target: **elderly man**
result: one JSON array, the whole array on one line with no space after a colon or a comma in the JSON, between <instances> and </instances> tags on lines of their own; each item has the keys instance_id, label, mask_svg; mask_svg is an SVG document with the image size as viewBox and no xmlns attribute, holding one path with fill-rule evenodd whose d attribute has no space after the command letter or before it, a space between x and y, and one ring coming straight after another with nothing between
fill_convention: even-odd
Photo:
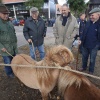
<instances>
[{"instance_id":1,"label":"elderly man","mask_svg":"<svg viewBox=\"0 0 100 100\"><path fill-rule=\"evenodd\" d=\"M64 45L70 49L71 49L72 43L74 38L77 33L78 35L79 28L76 18L70 13L70 9L68 8L67 4L64 4L62 7L62 14L57 18L53 28L54 32L55 40L55 42L57 45L60 44Z\"/></svg>"},{"instance_id":2,"label":"elderly man","mask_svg":"<svg viewBox=\"0 0 100 100\"><path fill-rule=\"evenodd\" d=\"M12 56L15 56L17 52L17 39L14 27L10 21L8 20L9 16L9 12L5 5L1 4L0 5L0 53L2 56L5 64L10 64L13 58ZM8 77L12 77L10 78L14 77L12 69L10 66L5 66L5 71ZM9 55L10 54L12 55Z\"/></svg>"},{"instance_id":3,"label":"elderly man","mask_svg":"<svg viewBox=\"0 0 100 100\"><path fill-rule=\"evenodd\" d=\"M85 71L87 68L88 58L90 54L89 72L91 74L93 74L94 71L95 61L98 49L100 45L100 8L95 8L89 12L90 16L90 20L86 23L85 29L83 33L81 38L82 46L82 67L81 71Z\"/></svg>"},{"instance_id":4,"label":"elderly man","mask_svg":"<svg viewBox=\"0 0 100 100\"><path fill-rule=\"evenodd\" d=\"M36 53L35 55L36 50L37 48L40 54L40 59L43 59L45 55L44 44L43 46L44 40L45 35L46 37L46 28L44 20L39 16L39 13L38 8L34 7L30 9L31 15L26 21L23 29L23 33L25 38L29 44L30 48L30 54L33 59L36 59L36 55L35 57ZM34 49L33 47L34 44Z\"/></svg>"}]
</instances>

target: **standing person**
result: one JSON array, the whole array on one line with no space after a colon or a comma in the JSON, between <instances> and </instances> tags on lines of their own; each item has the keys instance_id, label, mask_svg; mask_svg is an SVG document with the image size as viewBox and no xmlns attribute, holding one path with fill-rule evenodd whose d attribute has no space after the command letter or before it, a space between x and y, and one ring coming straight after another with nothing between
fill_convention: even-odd
<instances>
[{"instance_id":1,"label":"standing person","mask_svg":"<svg viewBox=\"0 0 100 100\"><path fill-rule=\"evenodd\" d=\"M9 13L9 12L5 5L1 4L0 5L0 53L2 56L5 64L10 64L12 60L13 57L8 54L7 52L8 52L12 55L15 56L17 52L17 39L16 35L15 30L11 22L12 21L8 21ZM12 77L14 77L13 74L12 68L9 66L5 66L5 71L7 75L7 76Z\"/></svg>"},{"instance_id":2,"label":"standing person","mask_svg":"<svg viewBox=\"0 0 100 100\"><path fill-rule=\"evenodd\" d=\"M54 30L55 42L57 45L60 44L64 45L70 49L71 49L72 43L75 36L78 32L79 31L78 28L79 30L78 25L76 18L70 13L70 9L68 8L67 4L64 4L62 7L62 14L59 16L58 17L55 22L53 29Z\"/></svg>"},{"instance_id":3,"label":"standing person","mask_svg":"<svg viewBox=\"0 0 100 100\"><path fill-rule=\"evenodd\" d=\"M86 14L85 13L81 13L78 21L79 25L79 36L80 38L84 30L86 22Z\"/></svg>"},{"instance_id":4,"label":"standing person","mask_svg":"<svg viewBox=\"0 0 100 100\"><path fill-rule=\"evenodd\" d=\"M95 61L97 54L98 49L100 45L100 8L95 8L89 12L90 16L90 20L86 23L86 25L85 29L81 38L82 46L82 69L79 71L85 71L87 68L88 58L90 54L89 72L91 74L93 74L94 71Z\"/></svg>"},{"instance_id":5,"label":"standing person","mask_svg":"<svg viewBox=\"0 0 100 100\"><path fill-rule=\"evenodd\" d=\"M38 8L34 7L30 9L31 15L32 16L28 18L25 22L24 28L23 29L23 33L25 38L28 42L30 47L30 54L33 59L35 59L35 52L37 48L40 54L40 59L43 59L45 55L44 44L43 46L44 40L45 35L46 37L46 29L48 28L46 28L44 20L39 16L39 13ZM34 51L33 49L32 42L34 46Z\"/></svg>"},{"instance_id":6,"label":"standing person","mask_svg":"<svg viewBox=\"0 0 100 100\"><path fill-rule=\"evenodd\" d=\"M81 13L78 21L79 25L79 39L81 37L85 28L86 22L86 14L85 13ZM82 53L82 45L80 45L79 48L80 53Z\"/></svg>"}]
</instances>

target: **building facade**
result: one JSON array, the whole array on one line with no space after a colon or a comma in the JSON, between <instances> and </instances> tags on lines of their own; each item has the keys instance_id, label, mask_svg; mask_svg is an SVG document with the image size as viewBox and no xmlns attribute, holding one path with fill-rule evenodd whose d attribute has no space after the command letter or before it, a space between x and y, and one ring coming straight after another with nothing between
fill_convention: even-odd
<instances>
[{"instance_id":1,"label":"building facade","mask_svg":"<svg viewBox=\"0 0 100 100\"><path fill-rule=\"evenodd\" d=\"M100 0L90 0L89 8L90 10L96 7L100 7Z\"/></svg>"},{"instance_id":2,"label":"building facade","mask_svg":"<svg viewBox=\"0 0 100 100\"><path fill-rule=\"evenodd\" d=\"M5 4L9 10L10 11L10 15L8 16L13 17L18 18L18 19L22 17L25 18L29 17L30 15L29 8L30 7L26 6L25 5L26 0L2 0L3 4ZM56 10L55 0L49 0L49 2L45 3L43 7L42 12L40 12L40 15L43 15L47 18L51 18L57 16L55 15L56 13L55 14Z\"/></svg>"},{"instance_id":3,"label":"building facade","mask_svg":"<svg viewBox=\"0 0 100 100\"><path fill-rule=\"evenodd\" d=\"M3 0L3 2L2 0L3 4L5 4L9 10L10 12L9 16L12 17L18 18L18 19L22 18L26 18L30 16L29 10L28 9L25 5L25 0Z\"/></svg>"}]
</instances>

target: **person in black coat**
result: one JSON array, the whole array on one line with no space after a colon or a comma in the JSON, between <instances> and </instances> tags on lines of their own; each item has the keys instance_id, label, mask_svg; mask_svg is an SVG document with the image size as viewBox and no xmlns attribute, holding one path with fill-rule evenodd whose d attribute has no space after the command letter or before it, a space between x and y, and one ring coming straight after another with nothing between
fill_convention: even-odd
<instances>
[{"instance_id":1,"label":"person in black coat","mask_svg":"<svg viewBox=\"0 0 100 100\"><path fill-rule=\"evenodd\" d=\"M80 16L79 21L78 19L79 27L79 39L81 37L85 28L86 22L86 14L85 13L81 13ZM82 45L80 45L79 48L80 53L82 53Z\"/></svg>"},{"instance_id":2,"label":"person in black coat","mask_svg":"<svg viewBox=\"0 0 100 100\"><path fill-rule=\"evenodd\" d=\"M35 52L37 48L40 54L40 59L43 59L45 55L44 44L43 46L44 42L44 37L46 36L46 32L47 26L46 28L45 22L39 15L39 13L38 8L34 7L30 9L31 15L25 22L24 28L23 29L23 33L25 38L28 42L30 47L30 54L33 59L36 59ZM34 49L32 45L32 43L34 45Z\"/></svg>"},{"instance_id":3,"label":"person in black coat","mask_svg":"<svg viewBox=\"0 0 100 100\"><path fill-rule=\"evenodd\" d=\"M85 29L81 37L82 51L82 67L81 71L85 71L87 69L88 57L90 56L89 71L90 74L93 74L94 72L95 61L97 54L98 49L100 45L100 8L96 8L92 9L89 13L90 15L90 19L86 24Z\"/></svg>"}]
</instances>

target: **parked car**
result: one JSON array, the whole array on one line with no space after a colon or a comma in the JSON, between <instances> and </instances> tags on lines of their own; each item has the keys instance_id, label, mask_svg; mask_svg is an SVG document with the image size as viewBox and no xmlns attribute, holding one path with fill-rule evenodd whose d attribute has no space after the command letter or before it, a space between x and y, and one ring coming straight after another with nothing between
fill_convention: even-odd
<instances>
[{"instance_id":1,"label":"parked car","mask_svg":"<svg viewBox=\"0 0 100 100\"><path fill-rule=\"evenodd\" d=\"M23 19L19 21L19 25L24 26L25 21L23 20L25 19Z\"/></svg>"}]
</instances>

